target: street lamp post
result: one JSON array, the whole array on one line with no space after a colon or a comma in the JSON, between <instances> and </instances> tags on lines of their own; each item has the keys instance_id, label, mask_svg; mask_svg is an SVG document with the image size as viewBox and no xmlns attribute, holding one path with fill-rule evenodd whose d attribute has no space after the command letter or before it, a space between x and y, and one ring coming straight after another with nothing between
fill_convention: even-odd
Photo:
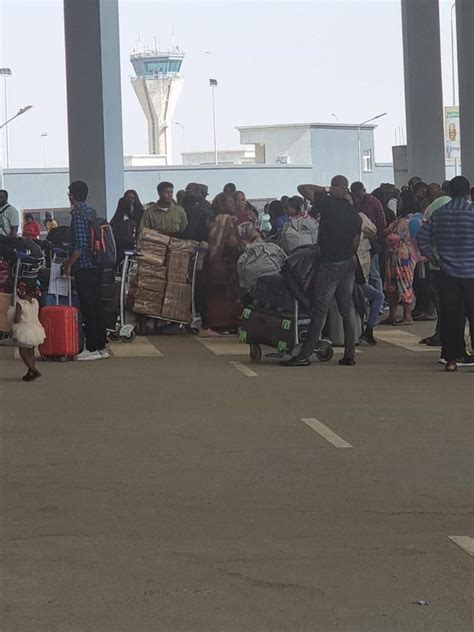
<instances>
[{"instance_id":1,"label":"street lamp post","mask_svg":"<svg viewBox=\"0 0 474 632\"><path fill-rule=\"evenodd\" d=\"M6 122L8 119L8 111L7 88L7 77L11 77L12 73L11 68L0 68L0 74L4 79L4 117ZM8 169L10 165L9 162L9 142L8 127L6 124L5 129L6 153L6 165Z\"/></svg>"},{"instance_id":2,"label":"street lamp post","mask_svg":"<svg viewBox=\"0 0 474 632\"><path fill-rule=\"evenodd\" d=\"M215 163L217 166L218 162L217 142L216 131L216 124L215 101L215 89L218 85L218 81L214 79L210 79L209 84L211 88L212 94L212 105L213 125L214 147Z\"/></svg>"},{"instance_id":3,"label":"street lamp post","mask_svg":"<svg viewBox=\"0 0 474 632\"><path fill-rule=\"evenodd\" d=\"M20 109L15 115L0 125L0 130L7 126L10 123L15 119L23 114L32 108L33 106L30 105ZM1 161L0 162L0 184L3 189L3 167Z\"/></svg>"},{"instance_id":4,"label":"street lamp post","mask_svg":"<svg viewBox=\"0 0 474 632\"><path fill-rule=\"evenodd\" d=\"M47 164L46 149L46 139L48 136L48 132L41 132L42 145L43 153L43 158L44 166L46 169Z\"/></svg>"},{"instance_id":5,"label":"street lamp post","mask_svg":"<svg viewBox=\"0 0 474 632\"><path fill-rule=\"evenodd\" d=\"M456 107L456 84L455 61L455 39L454 20L456 4L455 2L451 5L450 16L451 38L451 59L452 81L452 105ZM455 176L459 175L458 174L458 162L457 157L454 158Z\"/></svg>"},{"instance_id":6,"label":"street lamp post","mask_svg":"<svg viewBox=\"0 0 474 632\"><path fill-rule=\"evenodd\" d=\"M363 122L358 125L358 153L359 175L359 181L363 180L362 179L362 166L361 143L361 130L362 126L387 115L387 113L382 113L378 115L367 120Z\"/></svg>"},{"instance_id":7,"label":"street lamp post","mask_svg":"<svg viewBox=\"0 0 474 632\"><path fill-rule=\"evenodd\" d=\"M185 136L185 126L179 122L176 122L174 123L182 129L182 143L183 149L182 162L184 165L184 154L186 153Z\"/></svg>"}]
</instances>

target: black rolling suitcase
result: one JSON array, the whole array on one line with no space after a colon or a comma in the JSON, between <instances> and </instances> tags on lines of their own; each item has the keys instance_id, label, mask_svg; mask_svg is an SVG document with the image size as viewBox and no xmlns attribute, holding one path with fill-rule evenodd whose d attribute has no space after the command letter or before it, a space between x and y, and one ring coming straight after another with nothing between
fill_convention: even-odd
<instances>
[{"instance_id":1,"label":"black rolling suitcase","mask_svg":"<svg viewBox=\"0 0 474 632\"><path fill-rule=\"evenodd\" d=\"M257 281L253 297L253 302L255 306L268 309L274 312L294 314L294 298L285 280L280 274L274 275L260 277Z\"/></svg>"},{"instance_id":2,"label":"black rolling suitcase","mask_svg":"<svg viewBox=\"0 0 474 632\"><path fill-rule=\"evenodd\" d=\"M248 307L243 310L240 322L239 335L241 341L250 344L265 345L276 348L280 352L288 352L294 347L295 339L294 320L293 316L286 316L272 312L256 307Z\"/></svg>"}]
</instances>

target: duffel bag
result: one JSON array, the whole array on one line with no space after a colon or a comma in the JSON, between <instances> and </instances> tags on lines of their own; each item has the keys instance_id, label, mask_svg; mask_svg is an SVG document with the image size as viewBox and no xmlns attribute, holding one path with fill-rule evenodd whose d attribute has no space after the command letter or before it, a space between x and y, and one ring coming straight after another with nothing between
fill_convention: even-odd
<instances>
[{"instance_id":1,"label":"duffel bag","mask_svg":"<svg viewBox=\"0 0 474 632\"><path fill-rule=\"evenodd\" d=\"M278 239L279 244L288 255L298 248L304 246L309 246L317 244L319 225L317 221L313 218L308 216L304 218L292 217L285 223L280 232Z\"/></svg>"},{"instance_id":2,"label":"duffel bag","mask_svg":"<svg viewBox=\"0 0 474 632\"><path fill-rule=\"evenodd\" d=\"M257 281L260 277L279 273L286 259L286 255L279 245L271 242L267 242L259 240L247 245L238 260L237 267L241 287L247 289L252 293L255 288Z\"/></svg>"}]
</instances>

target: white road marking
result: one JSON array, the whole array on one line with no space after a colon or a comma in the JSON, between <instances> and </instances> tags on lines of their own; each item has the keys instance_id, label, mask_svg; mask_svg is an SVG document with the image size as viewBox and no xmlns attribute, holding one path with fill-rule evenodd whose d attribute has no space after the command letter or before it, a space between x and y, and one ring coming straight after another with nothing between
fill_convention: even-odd
<instances>
[{"instance_id":1,"label":"white road marking","mask_svg":"<svg viewBox=\"0 0 474 632\"><path fill-rule=\"evenodd\" d=\"M375 336L382 341L386 342L413 352L435 352L439 353L440 349L436 347L432 347L425 345L419 343L420 337L403 330L393 328L393 329L382 327L377 327Z\"/></svg>"},{"instance_id":2,"label":"white road marking","mask_svg":"<svg viewBox=\"0 0 474 632\"><path fill-rule=\"evenodd\" d=\"M239 362L230 362L230 364L243 374L248 377L256 377L259 375L258 374L245 365Z\"/></svg>"},{"instance_id":3,"label":"white road marking","mask_svg":"<svg viewBox=\"0 0 474 632\"><path fill-rule=\"evenodd\" d=\"M345 351L344 347L333 347L334 353L337 354L343 354ZM357 348L355 352L357 354L363 353L363 351L362 350Z\"/></svg>"},{"instance_id":4,"label":"white road marking","mask_svg":"<svg viewBox=\"0 0 474 632\"><path fill-rule=\"evenodd\" d=\"M352 448L353 446L347 442L320 421L314 418L302 418L302 421L311 428L318 433L330 443L337 448Z\"/></svg>"},{"instance_id":5,"label":"white road marking","mask_svg":"<svg viewBox=\"0 0 474 632\"><path fill-rule=\"evenodd\" d=\"M464 550L465 552L474 557L474 538L467 536L448 536L450 540Z\"/></svg>"},{"instance_id":6,"label":"white road marking","mask_svg":"<svg viewBox=\"0 0 474 632\"><path fill-rule=\"evenodd\" d=\"M221 336L223 337L209 338L202 338L196 337L195 339L203 346L217 356L224 356L228 355L237 356L249 356L249 346L240 342L237 337L231 338L227 336Z\"/></svg>"},{"instance_id":7,"label":"white road marking","mask_svg":"<svg viewBox=\"0 0 474 632\"><path fill-rule=\"evenodd\" d=\"M108 347L114 357L120 358L149 357L163 357L163 354L145 337L138 337L131 343L113 342L109 343Z\"/></svg>"}]
</instances>

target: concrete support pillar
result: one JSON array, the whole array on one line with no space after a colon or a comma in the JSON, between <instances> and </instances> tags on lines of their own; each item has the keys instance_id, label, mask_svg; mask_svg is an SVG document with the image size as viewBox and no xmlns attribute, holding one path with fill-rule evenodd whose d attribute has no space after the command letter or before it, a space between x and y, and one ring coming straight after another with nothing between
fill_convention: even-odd
<instances>
[{"instance_id":1,"label":"concrete support pillar","mask_svg":"<svg viewBox=\"0 0 474 632\"><path fill-rule=\"evenodd\" d=\"M89 201L101 215L111 217L115 209L118 199L123 193L123 154L119 30L118 0L64 0L68 124L70 180L84 180L90 187Z\"/></svg>"},{"instance_id":2,"label":"concrete support pillar","mask_svg":"<svg viewBox=\"0 0 474 632\"><path fill-rule=\"evenodd\" d=\"M473 34L474 18L474 0L456 0L456 9L457 39L458 63L459 93L462 173L470 180L472 186L474 186L474 38Z\"/></svg>"},{"instance_id":3,"label":"concrete support pillar","mask_svg":"<svg viewBox=\"0 0 474 632\"><path fill-rule=\"evenodd\" d=\"M443 125L443 106L441 65L439 5L438 0L401 0L403 40L408 159L408 169L410 176L417 175L427 182L442 182L445 178L445 159Z\"/></svg>"}]
</instances>

